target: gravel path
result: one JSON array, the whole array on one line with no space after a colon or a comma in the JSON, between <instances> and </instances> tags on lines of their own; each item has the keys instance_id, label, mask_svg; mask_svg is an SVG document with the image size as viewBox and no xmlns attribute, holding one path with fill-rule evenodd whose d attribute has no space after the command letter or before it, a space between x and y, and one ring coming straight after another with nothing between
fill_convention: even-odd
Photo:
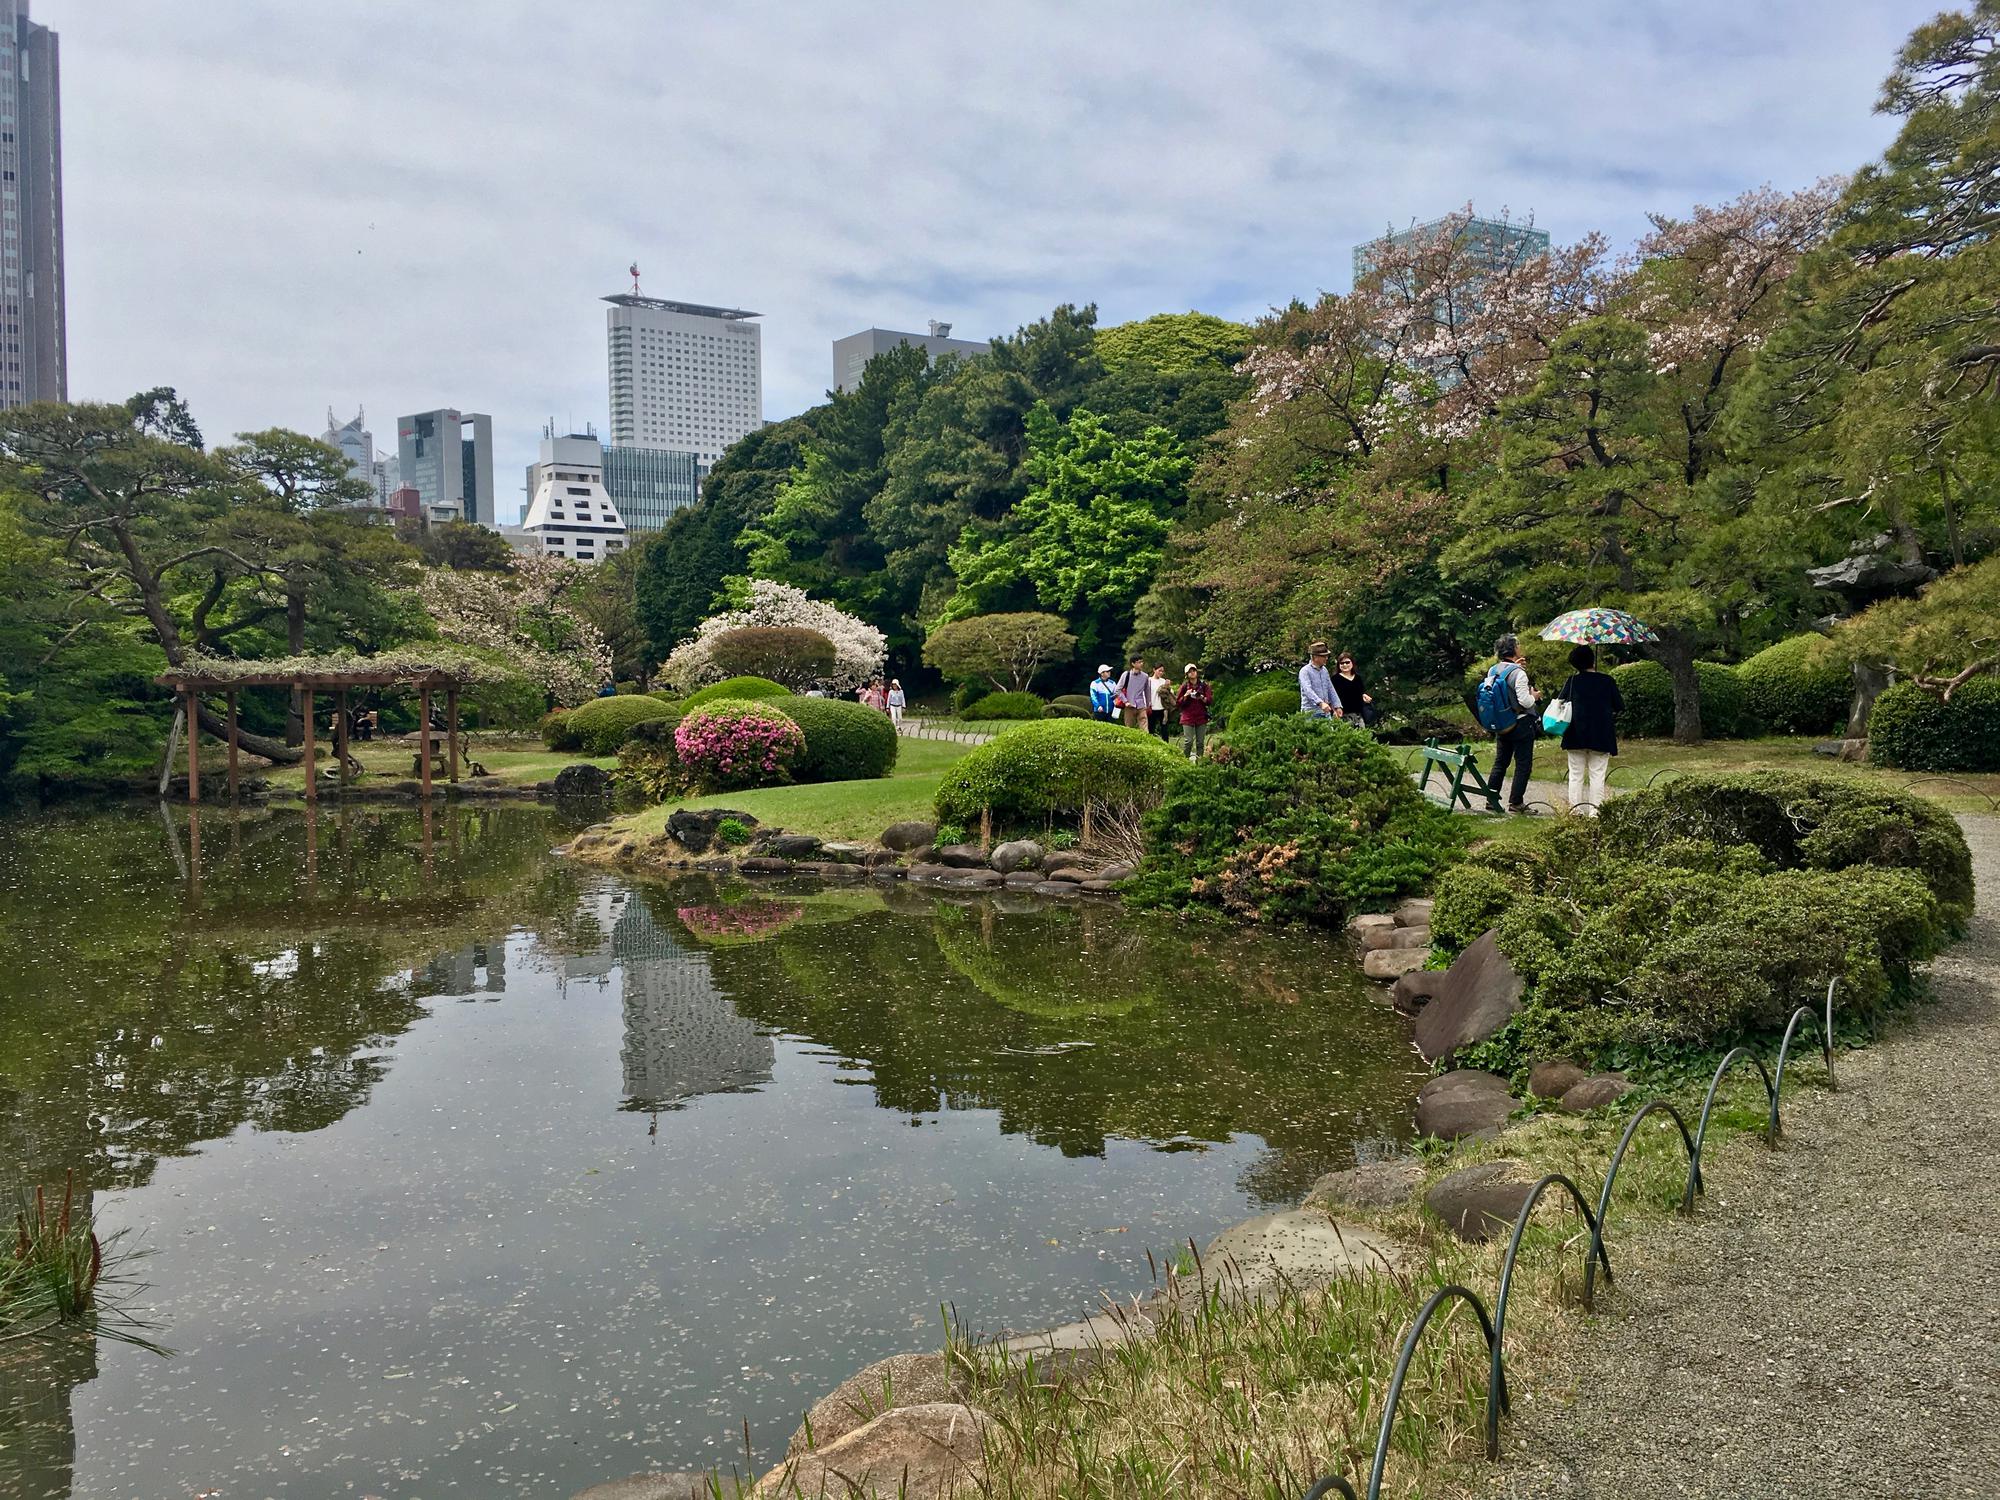
<instances>
[{"instance_id":1,"label":"gravel path","mask_svg":"<svg viewBox=\"0 0 2000 1500\"><path fill-rule=\"evenodd\" d=\"M1841 1060L1841 1089L1787 1097L1785 1144L1776 1152L1739 1142L1710 1165L1709 1195L1692 1223L1676 1222L1612 1252L1622 1280L1605 1318L1576 1343L1570 1392L1543 1385L1503 1426L1503 1461L1478 1493L1538 1500L1650 1500L1654 1497L1967 1497L2000 1495L2000 1074L2000 817L1962 818L1974 854L1979 906L1970 937L1933 966L1938 1002L1887 1041Z\"/></svg>"}]
</instances>

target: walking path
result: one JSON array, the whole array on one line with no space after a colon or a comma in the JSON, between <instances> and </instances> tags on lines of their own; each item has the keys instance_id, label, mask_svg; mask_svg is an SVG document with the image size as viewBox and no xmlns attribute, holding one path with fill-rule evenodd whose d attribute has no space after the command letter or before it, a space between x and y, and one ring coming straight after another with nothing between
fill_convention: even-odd
<instances>
[{"instance_id":1,"label":"walking path","mask_svg":"<svg viewBox=\"0 0 2000 1500\"><path fill-rule=\"evenodd\" d=\"M1573 1350L1572 1391L1537 1389L1502 1427L1504 1459L1474 1493L1530 1500L1896 1496L1899 1500L2000 1494L2000 1069L2000 817L1961 818L1974 854L1979 904L1970 936L1932 967L1938 1001L1885 1042L1841 1058L1839 1091L1786 1092L1786 1140L1775 1153L1743 1140L1712 1160L1708 1195L1692 1221L1673 1221L1613 1252L1619 1290Z\"/></svg>"}]
</instances>

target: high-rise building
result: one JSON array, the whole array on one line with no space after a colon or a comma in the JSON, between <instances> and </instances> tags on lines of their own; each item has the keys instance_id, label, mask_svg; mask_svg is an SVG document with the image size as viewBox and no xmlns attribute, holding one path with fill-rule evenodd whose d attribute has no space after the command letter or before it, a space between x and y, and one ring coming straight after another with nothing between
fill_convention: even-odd
<instances>
[{"instance_id":1,"label":"high-rise building","mask_svg":"<svg viewBox=\"0 0 2000 1500\"><path fill-rule=\"evenodd\" d=\"M491 527L496 525L491 418L482 414L440 409L398 418L398 477L401 485L414 486L421 495L425 520L432 522L463 520Z\"/></svg>"},{"instance_id":2,"label":"high-rise building","mask_svg":"<svg viewBox=\"0 0 2000 1500\"><path fill-rule=\"evenodd\" d=\"M0 407L15 407L35 400L67 400L59 65L58 34L29 20L29 0L0 0L0 227Z\"/></svg>"},{"instance_id":3,"label":"high-rise building","mask_svg":"<svg viewBox=\"0 0 2000 1500\"><path fill-rule=\"evenodd\" d=\"M761 374L761 329L755 312L644 297L635 292L606 297L611 440L614 446L691 452L699 464L711 466L730 445L762 425Z\"/></svg>"},{"instance_id":4,"label":"high-rise building","mask_svg":"<svg viewBox=\"0 0 2000 1500\"><path fill-rule=\"evenodd\" d=\"M932 363L945 354L969 356L988 354L992 342L950 338L951 323L931 320L927 335L874 328L835 340L832 345L833 391L849 391L857 386L870 359L904 344L925 349Z\"/></svg>"},{"instance_id":5,"label":"high-rise building","mask_svg":"<svg viewBox=\"0 0 2000 1500\"><path fill-rule=\"evenodd\" d=\"M1548 252L1551 241L1548 232L1523 224L1456 215L1414 225L1407 229L1390 233L1354 247L1352 254L1352 274L1357 281L1375 266L1383 249L1429 239L1448 226L1456 224L1472 264L1495 271L1511 268Z\"/></svg>"},{"instance_id":6,"label":"high-rise building","mask_svg":"<svg viewBox=\"0 0 2000 1500\"><path fill-rule=\"evenodd\" d=\"M533 480L530 502L523 521L523 530L546 554L581 561L600 561L626 547L628 538L626 525L604 484L602 447L594 434L550 435L541 440L540 459L530 472Z\"/></svg>"},{"instance_id":7,"label":"high-rise building","mask_svg":"<svg viewBox=\"0 0 2000 1500\"><path fill-rule=\"evenodd\" d=\"M398 488L396 477L391 472L389 463L375 448L372 433L365 424L365 409L358 409L355 417L344 423L337 420L330 407L327 413L327 427L320 441L338 449L349 461L349 476L368 484L373 494L373 503L386 508L391 494Z\"/></svg>"},{"instance_id":8,"label":"high-rise building","mask_svg":"<svg viewBox=\"0 0 2000 1500\"><path fill-rule=\"evenodd\" d=\"M614 445L603 448L604 484L630 531L635 534L660 531L674 513L695 503L708 468L693 452Z\"/></svg>"}]
</instances>

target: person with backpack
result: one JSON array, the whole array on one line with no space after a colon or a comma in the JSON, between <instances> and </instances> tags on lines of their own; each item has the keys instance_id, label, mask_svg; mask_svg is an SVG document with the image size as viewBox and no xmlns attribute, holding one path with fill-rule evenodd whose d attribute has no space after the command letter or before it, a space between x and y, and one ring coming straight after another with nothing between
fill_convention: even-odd
<instances>
[{"instance_id":1,"label":"person with backpack","mask_svg":"<svg viewBox=\"0 0 2000 1500\"><path fill-rule=\"evenodd\" d=\"M1534 741L1541 729L1535 710L1537 699L1527 675L1525 660L1516 637L1511 634L1500 637L1495 646L1496 661L1482 680L1475 699L1479 723L1494 735L1496 749L1488 785L1494 795L1498 796L1511 761L1513 772L1507 803L1508 812L1524 814L1529 811L1524 798L1532 770Z\"/></svg>"},{"instance_id":2,"label":"person with backpack","mask_svg":"<svg viewBox=\"0 0 2000 1500\"><path fill-rule=\"evenodd\" d=\"M1588 645L1577 644L1568 655L1574 673L1561 687L1556 699L1569 704L1569 720L1560 737L1568 763L1569 804L1572 814L1596 818L1605 800L1610 758L1617 753L1616 720L1624 707L1618 686L1610 675L1597 669L1595 651Z\"/></svg>"}]
</instances>

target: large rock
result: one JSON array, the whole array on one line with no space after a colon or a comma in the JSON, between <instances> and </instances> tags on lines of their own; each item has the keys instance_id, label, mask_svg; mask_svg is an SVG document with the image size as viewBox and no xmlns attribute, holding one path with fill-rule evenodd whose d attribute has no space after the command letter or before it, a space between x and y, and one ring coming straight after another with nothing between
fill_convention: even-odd
<instances>
[{"instance_id":1,"label":"large rock","mask_svg":"<svg viewBox=\"0 0 2000 1500\"><path fill-rule=\"evenodd\" d=\"M1506 1080L1494 1074L1474 1070L1456 1070L1430 1080L1418 1091L1414 1123L1419 1134L1449 1139L1497 1135L1515 1106Z\"/></svg>"},{"instance_id":2,"label":"large rock","mask_svg":"<svg viewBox=\"0 0 2000 1500\"><path fill-rule=\"evenodd\" d=\"M870 850L865 846L856 843L835 841L822 844L819 852L823 859L845 864L865 864L870 855L883 852Z\"/></svg>"},{"instance_id":3,"label":"large rock","mask_svg":"<svg viewBox=\"0 0 2000 1500\"><path fill-rule=\"evenodd\" d=\"M571 1500L707 1500L711 1493L708 1474L646 1473L601 1483L576 1494Z\"/></svg>"},{"instance_id":4,"label":"large rock","mask_svg":"<svg viewBox=\"0 0 2000 1500\"><path fill-rule=\"evenodd\" d=\"M1097 871L1096 878L1115 883L1130 879L1137 871L1137 865L1127 862L1116 862L1105 866Z\"/></svg>"},{"instance_id":5,"label":"large rock","mask_svg":"<svg viewBox=\"0 0 2000 1500\"><path fill-rule=\"evenodd\" d=\"M1079 898L1083 894L1081 885L1075 882L1050 880L1037 883L1032 889L1035 894L1045 897L1068 898Z\"/></svg>"},{"instance_id":6,"label":"large rock","mask_svg":"<svg viewBox=\"0 0 2000 1500\"><path fill-rule=\"evenodd\" d=\"M815 1449L825 1449L888 1410L954 1399L957 1394L946 1359L938 1353L895 1355L870 1365L841 1383L835 1390L814 1404L787 1449L787 1458L799 1457Z\"/></svg>"},{"instance_id":7,"label":"large rock","mask_svg":"<svg viewBox=\"0 0 2000 1500\"><path fill-rule=\"evenodd\" d=\"M1222 1286L1227 1294L1258 1298L1273 1296L1283 1287L1301 1288L1323 1284L1343 1272L1393 1270L1409 1263L1409 1249L1377 1231L1360 1226L1339 1224L1318 1208L1302 1208L1261 1215L1224 1231L1206 1246L1202 1256L1203 1278L1209 1287ZM1186 1277L1177 1284L1183 1293L1199 1290L1193 1277Z\"/></svg>"},{"instance_id":8,"label":"large rock","mask_svg":"<svg viewBox=\"0 0 2000 1500\"><path fill-rule=\"evenodd\" d=\"M988 866L989 856L975 843L960 843L940 847L933 852L932 861L936 863L963 868L982 868Z\"/></svg>"},{"instance_id":9,"label":"large rock","mask_svg":"<svg viewBox=\"0 0 2000 1500\"><path fill-rule=\"evenodd\" d=\"M1409 1016L1417 1015L1442 987L1446 979L1445 971L1419 969L1405 973L1396 979L1391 991L1391 999L1395 1009Z\"/></svg>"},{"instance_id":10,"label":"large rock","mask_svg":"<svg viewBox=\"0 0 2000 1500\"><path fill-rule=\"evenodd\" d=\"M1534 1064L1529 1071L1528 1088L1531 1095L1544 1100L1558 1100L1571 1088L1585 1079L1588 1075L1586 1070L1567 1060L1545 1060Z\"/></svg>"},{"instance_id":11,"label":"large rock","mask_svg":"<svg viewBox=\"0 0 2000 1500\"><path fill-rule=\"evenodd\" d=\"M1045 853L1042 845L1032 840L1009 840L998 845L992 850L988 863L1004 875L1010 875L1018 871L1031 871L1039 866Z\"/></svg>"},{"instance_id":12,"label":"large rock","mask_svg":"<svg viewBox=\"0 0 2000 1500\"><path fill-rule=\"evenodd\" d=\"M1430 898L1411 898L1399 904L1392 916L1398 926L1429 926L1435 902Z\"/></svg>"},{"instance_id":13,"label":"large rock","mask_svg":"<svg viewBox=\"0 0 2000 1500\"><path fill-rule=\"evenodd\" d=\"M884 847L894 851L905 852L927 848L933 843L936 831L934 824L922 821L903 821L891 825L880 835L880 842Z\"/></svg>"},{"instance_id":14,"label":"large rock","mask_svg":"<svg viewBox=\"0 0 2000 1500\"><path fill-rule=\"evenodd\" d=\"M792 1458L761 1478L753 1493L756 1497L782 1497L786 1500L849 1500L855 1496L906 1497L910 1500L946 1500L976 1493L984 1474L984 1432L992 1420L971 1407L951 1402L935 1402L893 1409L810 1454Z\"/></svg>"},{"instance_id":15,"label":"large rock","mask_svg":"<svg viewBox=\"0 0 2000 1500\"><path fill-rule=\"evenodd\" d=\"M666 832L691 853L705 853L714 842L716 829L724 819L733 819L748 828L756 828L759 820L753 815L741 811L723 808L705 809L679 809L669 814L666 821Z\"/></svg>"},{"instance_id":16,"label":"large rock","mask_svg":"<svg viewBox=\"0 0 2000 1500\"><path fill-rule=\"evenodd\" d=\"M1424 1059L1435 1062L1462 1048L1486 1040L1502 1028L1518 1010L1524 982L1498 947L1497 932L1491 929L1466 948L1449 967L1445 984L1434 994L1415 1023L1414 1042Z\"/></svg>"},{"instance_id":17,"label":"large rock","mask_svg":"<svg viewBox=\"0 0 2000 1500\"><path fill-rule=\"evenodd\" d=\"M1345 926L1349 937L1366 946L1365 940L1371 932L1392 932L1397 925L1394 917L1387 914L1372 913L1355 916Z\"/></svg>"},{"instance_id":18,"label":"large rock","mask_svg":"<svg viewBox=\"0 0 2000 1500\"><path fill-rule=\"evenodd\" d=\"M1502 1160L1464 1167L1442 1178L1425 1195L1426 1206L1460 1238L1477 1244L1509 1230L1536 1181L1521 1162Z\"/></svg>"},{"instance_id":19,"label":"large rock","mask_svg":"<svg viewBox=\"0 0 2000 1500\"><path fill-rule=\"evenodd\" d=\"M1395 948L1413 948L1427 950L1431 946L1432 938L1431 929L1427 926L1399 927L1392 932L1389 946Z\"/></svg>"},{"instance_id":20,"label":"large rock","mask_svg":"<svg viewBox=\"0 0 2000 1500\"><path fill-rule=\"evenodd\" d=\"M820 852L822 841L815 836L803 834L772 833L760 836L752 846L756 854L788 860L810 860Z\"/></svg>"},{"instance_id":21,"label":"large rock","mask_svg":"<svg viewBox=\"0 0 2000 1500\"><path fill-rule=\"evenodd\" d=\"M1379 951L1406 945L1398 943L1399 931L1392 922L1385 921L1380 924L1360 929L1354 933L1354 940L1358 948L1364 953Z\"/></svg>"},{"instance_id":22,"label":"large rock","mask_svg":"<svg viewBox=\"0 0 2000 1500\"><path fill-rule=\"evenodd\" d=\"M1306 1200L1368 1210L1383 1210L1399 1207L1413 1199L1422 1186L1424 1171L1421 1163L1409 1157L1368 1163L1326 1174L1316 1180L1306 1194Z\"/></svg>"},{"instance_id":23,"label":"large rock","mask_svg":"<svg viewBox=\"0 0 2000 1500\"><path fill-rule=\"evenodd\" d=\"M773 856L753 856L741 860L736 867L740 873L763 875L789 874L794 871L793 861Z\"/></svg>"},{"instance_id":24,"label":"large rock","mask_svg":"<svg viewBox=\"0 0 2000 1500\"><path fill-rule=\"evenodd\" d=\"M1567 1111L1579 1113L1606 1106L1619 1100L1632 1090L1634 1085L1621 1074L1608 1073L1585 1078L1577 1082L1560 1096L1560 1107Z\"/></svg>"},{"instance_id":25,"label":"large rock","mask_svg":"<svg viewBox=\"0 0 2000 1500\"><path fill-rule=\"evenodd\" d=\"M982 868L970 868L939 863L911 865L906 872L910 883L952 889L981 889L1001 886L1004 878L998 871Z\"/></svg>"},{"instance_id":26,"label":"large rock","mask_svg":"<svg viewBox=\"0 0 2000 1500\"><path fill-rule=\"evenodd\" d=\"M598 798L610 796L612 788L612 778L606 770L587 764L577 764L565 767L554 779L553 788L554 795L560 798Z\"/></svg>"},{"instance_id":27,"label":"large rock","mask_svg":"<svg viewBox=\"0 0 2000 1500\"><path fill-rule=\"evenodd\" d=\"M1362 964L1364 974L1371 979L1389 981L1423 967L1427 959L1427 950L1415 949L1385 948L1364 954Z\"/></svg>"},{"instance_id":28,"label":"large rock","mask_svg":"<svg viewBox=\"0 0 2000 1500\"><path fill-rule=\"evenodd\" d=\"M1088 864L1088 858L1074 851L1056 851L1045 854L1040 867L1044 873L1053 876L1056 872Z\"/></svg>"},{"instance_id":29,"label":"large rock","mask_svg":"<svg viewBox=\"0 0 2000 1500\"><path fill-rule=\"evenodd\" d=\"M1004 884L1008 890L1031 890L1043 881L1041 874L1033 870L1017 870L1004 875Z\"/></svg>"}]
</instances>

